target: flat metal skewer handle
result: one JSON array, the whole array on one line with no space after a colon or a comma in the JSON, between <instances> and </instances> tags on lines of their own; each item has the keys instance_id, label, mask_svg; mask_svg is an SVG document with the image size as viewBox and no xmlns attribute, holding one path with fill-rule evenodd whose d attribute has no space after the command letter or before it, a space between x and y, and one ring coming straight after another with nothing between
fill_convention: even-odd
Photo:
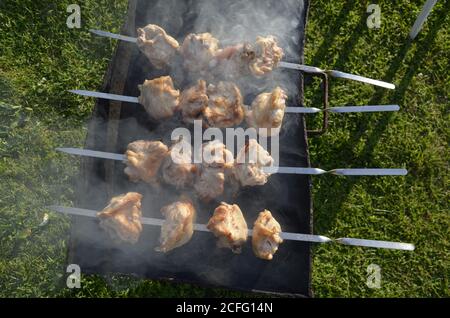
<instances>
[{"instance_id":1,"label":"flat metal skewer handle","mask_svg":"<svg viewBox=\"0 0 450 318\"><path fill-rule=\"evenodd\" d=\"M312 168L290 167L263 167L262 170L267 173L297 174L311 175L330 174L346 176L402 176L407 175L407 169L389 168L358 168L336 169L326 171L318 168Z\"/></svg>"},{"instance_id":2,"label":"flat metal skewer handle","mask_svg":"<svg viewBox=\"0 0 450 318\"><path fill-rule=\"evenodd\" d=\"M328 111L334 113L348 113L371 112L390 112L397 111L401 108L397 105L372 105L370 106L347 106L333 107L326 109L322 109L311 107L286 107L286 113L315 113Z\"/></svg>"},{"instance_id":3,"label":"flat metal skewer handle","mask_svg":"<svg viewBox=\"0 0 450 318\"><path fill-rule=\"evenodd\" d=\"M414 245L407 243L384 241L349 238L332 239L325 236L317 235L283 232L279 235L285 240L289 240L319 243L328 243L332 242L346 245L367 247L388 249L405 250L412 251L415 249ZM77 208L53 205L46 208L57 212L67 214L91 217L97 217L97 211ZM155 218L141 217L141 224L160 226L163 224L164 220ZM194 224L194 228L196 231L209 232L205 224ZM247 235L252 236L253 232L250 228Z\"/></svg>"},{"instance_id":4,"label":"flat metal skewer handle","mask_svg":"<svg viewBox=\"0 0 450 318\"><path fill-rule=\"evenodd\" d=\"M390 89L395 89L395 85L393 84L357 75L342 72L334 70L323 70L319 68L310 66L293 63L285 62L280 62L279 65L282 68L292 69L309 73L326 73L333 77L347 79L367 83L373 85L382 87ZM138 42L136 38L113 33L100 30L90 29L89 31L94 34L104 37L107 37L134 43Z\"/></svg>"},{"instance_id":5,"label":"flat metal skewer handle","mask_svg":"<svg viewBox=\"0 0 450 318\"><path fill-rule=\"evenodd\" d=\"M279 62L279 66L283 68L298 70L303 72L310 73L314 74L325 73L331 76L331 77L340 78L357 81L385 88L391 89L395 89L395 85L391 83L386 82L365 77L334 70L324 70L316 67L298 64L294 63L285 62L281 61L283 62Z\"/></svg>"}]
</instances>

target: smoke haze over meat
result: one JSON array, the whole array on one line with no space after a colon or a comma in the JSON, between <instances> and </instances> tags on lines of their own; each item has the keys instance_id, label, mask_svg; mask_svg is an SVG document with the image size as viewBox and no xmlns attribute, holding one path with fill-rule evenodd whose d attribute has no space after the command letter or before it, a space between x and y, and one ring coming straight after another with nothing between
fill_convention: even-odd
<instances>
[{"instance_id":1,"label":"smoke haze over meat","mask_svg":"<svg viewBox=\"0 0 450 318\"><path fill-rule=\"evenodd\" d=\"M147 23L158 24L181 43L188 32L201 33L208 32L218 39L222 48L244 42L254 43L257 36L275 36L284 53L283 60L298 62L300 56L298 51L300 28L302 28L301 17L303 6L303 1L297 0L278 0L260 1L238 0L231 1L211 0L184 1L168 0L159 0L154 8L161 13L156 17L149 12ZM271 90L278 85L286 89L291 94L297 91L298 81L293 80L292 72L276 68L273 72L260 79L256 79L250 76L237 81L244 93L252 98L258 93ZM177 64L172 66L172 72L175 78L188 78L191 82L198 78L192 78L182 70L182 66ZM252 99L245 101L250 104Z\"/></svg>"}]
</instances>

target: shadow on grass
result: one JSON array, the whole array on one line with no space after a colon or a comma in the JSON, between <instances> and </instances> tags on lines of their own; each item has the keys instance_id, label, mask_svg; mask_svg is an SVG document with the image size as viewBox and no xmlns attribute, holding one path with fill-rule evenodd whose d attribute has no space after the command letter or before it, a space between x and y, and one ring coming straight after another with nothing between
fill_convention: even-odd
<instances>
[{"instance_id":1,"label":"shadow on grass","mask_svg":"<svg viewBox=\"0 0 450 318\"><path fill-rule=\"evenodd\" d=\"M326 59L327 53L331 43L333 42L338 33L338 31L346 20L348 13L354 9L357 3L356 1L347 1L344 5L334 21L330 21L328 24L328 28L323 29L326 34L321 45L312 59L312 65L320 65L320 62ZM366 15L362 14L360 19L357 24L356 28L352 32L351 36L342 47L338 59L334 65L334 69L344 69L345 64L358 41L362 33L364 27L366 27ZM321 127L324 114L316 114L315 119L308 120L308 123L313 124L308 128L312 130ZM315 91L311 101L311 105L322 105L322 94L318 88L311 88ZM309 87L313 81L310 77L306 77L305 84ZM332 77L329 81L333 81Z\"/></svg>"},{"instance_id":2,"label":"shadow on grass","mask_svg":"<svg viewBox=\"0 0 450 318\"><path fill-rule=\"evenodd\" d=\"M406 92L416 72L420 67L422 62L427 56L429 53L429 48L435 44L436 39L436 35L440 29L441 29L445 26L446 18L448 19L448 13L450 10L450 1L447 1L441 9L435 12L433 11L429 17L429 29L426 35L422 34L424 37L422 38L420 32L414 41L416 41L418 47L405 74L402 79L394 95L394 100L400 103L402 103Z\"/></svg>"},{"instance_id":3,"label":"shadow on grass","mask_svg":"<svg viewBox=\"0 0 450 318\"><path fill-rule=\"evenodd\" d=\"M388 82L392 82L400 68L404 65L404 60L408 52L414 43L417 47L416 51L404 75L395 91L392 95L392 101L402 106L403 99L414 76L420 67L422 62L427 56L429 52L429 47L433 46L435 42L437 32L445 25L444 22L450 9L450 1L443 7L436 11L430 16L428 21L429 29L426 36L421 39L420 36L413 41L407 38L395 57L391 62L388 70L382 80ZM373 128L368 136L363 149L353 163L365 167L375 167L372 159L374 149L391 121L393 113L386 113L373 125L373 115L368 114L355 126L355 130L350 133L351 136L347 143L341 146L334 151L337 153L345 153L350 146L358 144L367 133L368 128ZM317 230L322 233L329 230L336 218L337 212L341 210L342 206L347 199L353 188L360 182L361 178L356 177L350 178L345 182L339 182L340 186L339 197L335 199L335 209L326 212L327 216L326 220L321 220L320 225ZM343 52L334 66L337 69L345 64L352 49L357 40L357 38L365 24L360 21L349 40L345 43ZM376 105L381 103L388 93L385 89L377 87L375 93L367 105Z\"/></svg>"},{"instance_id":4,"label":"shadow on grass","mask_svg":"<svg viewBox=\"0 0 450 318\"><path fill-rule=\"evenodd\" d=\"M352 32L350 38L345 42L340 51L338 60L335 62L334 67L335 70L341 70L345 71L345 66L348 61L351 54L353 50L359 39L363 33L363 31L367 29L366 21L367 17L365 14L361 14L360 19L356 25L356 26Z\"/></svg>"},{"instance_id":5,"label":"shadow on grass","mask_svg":"<svg viewBox=\"0 0 450 318\"><path fill-rule=\"evenodd\" d=\"M312 65L318 65L326 58L327 52L330 46L330 43L332 43L337 35L339 30L344 23L349 12L353 10L357 3L357 1L347 0L343 6L341 10L334 20L335 21L329 21L328 28L324 28L322 29L326 34L322 43L312 60Z\"/></svg>"}]
</instances>

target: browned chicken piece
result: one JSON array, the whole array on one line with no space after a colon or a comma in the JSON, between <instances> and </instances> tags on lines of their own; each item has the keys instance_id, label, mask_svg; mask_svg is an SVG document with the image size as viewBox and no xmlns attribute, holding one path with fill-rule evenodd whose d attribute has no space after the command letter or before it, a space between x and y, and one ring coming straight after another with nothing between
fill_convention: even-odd
<instances>
[{"instance_id":1,"label":"browned chicken piece","mask_svg":"<svg viewBox=\"0 0 450 318\"><path fill-rule=\"evenodd\" d=\"M181 93L180 102L180 107L182 112L183 120L187 123L193 124L194 120L202 120L204 110L208 105L208 96L206 90L206 82L200 79L196 85L185 90Z\"/></svg>"},{"instance_id":2,"label":"browned chicken piece","mask_svg":"<svg viewBox=\"0 0 450 318\"><path fill-rule=\"evenodd\" d=\"M281 227L279 223L273 217L270 211L266 210L260 212L258 217L254 224L253 232L252 237L252 245L255 255L259 258L267 260L272 260L273 256L278 249L279 244L280 244L284 241L280 236L281 231Z\"/></svg>"},{"instance_id":3,"label":"browned chicken piece","mask_svg":"<svg viewBox=\"0 0 450 318\"><path fill-rule=\"evenodd\" d=\"M156 68L160 69L170 64L171 61L179 48L179 43L172 37L166 34L165 30L158 26L153 24L149 24L143 28L138 28L137 31L138 36L137 40L137 44L139 48Z\"/></svg>"},{"instance_id":4,"label":"browned chicken piece","mask_svg":"<svg viewBox=\"0 0 450 318\"><path fill-rule=\"evenodd\" d=\"M227 169L229 168L233 168L234 162L233 154L229 151L223 143L216 139L202 144L199 150L200 152L197 157L201 159L201 165L204 167L223 168Z\"/></svg>"},{"instance_id":5,"label":"browned chicken piece","mask_svg":"<svg viewBox=\"0 0 450 318\"><path fill-rule=\"evenodd\" d=\"M236 178L242 186L254 186L266 184L270 173L263 171L263 167L271 167L274 161L270 154L254 139L250 139L248 143L242 147L238 153L235 161L234 174Z\"/></svg>"},{"instance_id":6,"label":"browned chicken piece","mask_svg":"<svg viewBox=\"0 0 450 318\"><path fill-rule=\"evenodd\" d=\"M255 53L252 48L250 44L245 43L232 46L226 47L218 51L217 52L212 62L210 62L214 75L223 77L229 80L234 80L240 77L247 75L250 71L249 66L251 61L255 59Z\"/></svg>"},{"instance_id":7,"label":"browned chicken piece","mask_svg":"<svg viewBox=\"0 0 450 318\"><path fill-rule=\"evenodd\" d=\"M231 79L240 76L251 74L257 77L263 76L273 71L283 57L283 51L278 45L276 39L272 36L266 37L257 37L257 38L254 44L246 43L230 46L217 51L213 60L210 65L214 67L217 74L221 74Z\"/></svg>"},{"instance_id":8,"label":"browned chicken piece","mask_svg":"<svg viewBox=\"0 0 450 318\"><path fill-rule=\"evenodd\" d=\"M279 133L283 119L286 107L285 103L287 98L286 94L280 87L276 87L272 92L259 94L251 104L251 109L246 110L246 121L249 126L256 129L263 135L274 136ZM265 127L266 132L260 129Z\"/></svg>"},{"instance_id":9,"label":"browned chicken piece","mask_svg":"<svg viewBox=\"0 0 450 318\"><path fill-rule=\"evenodd\" d=\"M163 180L168 184L175 186L177 189L184 188L193 185L194 177L195 177L196 167L193 163L192 156L192 149L191 144L183 140L181 140L170 148L169 155L165 158L161 168L162 176Z\"/></svg>"},{"instance_id":10,"label":"browned chicken piece","mask_svg":"<svg viewBox=\"0 0 450 318\"><path fill-rule=\"evenodd\" d=\"M222 128L229 127L240 124L244 117L244 109L242 97L239 88L234 84L230 82L220 82L216 85L209 84L206 88L206 82L200 79L196 85L182 92L180 100L180 107L182 111L184 121L188 123L192 123L196 120L200 120L205 119L204 125L206 126Z\"/></svg>"},{"instance_id":11,"label":"browned chicken piece","mask_svg":"<svg viewBox=\"0 0 450 318\"><path fill-rule=\"evenodd\" d=\"M216 85L210 84L207 89L208 101L208 105L204 111L204 117L208 126L222 128L235 126L240 124L244 117L244 111L243 100L239 89L233 82L225 82L221 81Z\"/></svg>"},{"instance_id":12,"label":"browned chicken piece","mask_svg":"<svg viewBox=\"0 0 450 318\"><path fill-rule=\"evenodd\" d=\"M221 248L230 248L235 253L240 254L242 245L247 241L248 232L247 225L241 210L238 205L234 204L232 205L222 202L215 210L213 215L206 226L218 239L217 246Z\"/></svg>"},{"instance_id":13,"label":"browned chicken piece","mask_svg":"<svg viewBox=\"0 0 450 318\"><path fill-rule=\"evenodd\" d=\"M125 163L127 166L124 171L129 177L131 181L136 182L140 180L154 185L157 181L157 172L161 165L163 160L168 154L168 147L159 141L149 141L139 140L133 142L128 145L127 150L125 154L126 158Z\"/></svg>"},{"instance_id":14,"label":"browned chicken piece","mask_svg":"<svg viewBox=\"0 0 450 318\"><path fill-rule=\"evenodd\" d=\"M156 251L164 252L164 253L181 246L187 243L192 237L194 229L193 223L196 215L196 211L191 201L183 198L181 200L166 206L161 209L161 212L165 218L164 222L161 228L161 232L159 242L160 242L160 246L156 248Z\"/></svg>"},{"instance_id":15,"label":"browned chicken piece","mask_svg":"<svg viewBox=\"0 0 450 318\"><path fill-rule=\"evenodd\" d=\"M183 66L190 71L194 72L198 72L202 73L208 70L210 61L212 60L218 49L219 41L215 38L209 33L205 33L197 34L192 33L187 35L182 44L180 51L184 59Z\"/></svg>"},{"instance_id":16,"label":"browned chicken piece","mask_svg":"<svg viewBox=\"0 0 450 318\"><path fill-rule=\"evenodd\" d=\"M217 140L212 141L203 144L200 150L201 152L199 158L201 158L201 164L197 164L197 176L195 181L194 188L201 201L208 202L220 196L224 191L224 187L227 171L233 167L234 163L234 159L232 153L226 148L224 144Z\"/></svg>"},{"instance_id":17,"label":"browned chicken piece","mask_svg":"<svg viewBox=\"0 0 450 318\"><path fill-rule=\"evenodd\" d=\"M254 45L253 46L254 54L254 58L250 60L249 66L250 72L256 76L261 76L266 74L272 71L279 63L283 56L283 51L278 45L276 40L273 36L269 36L265 37L258 36Z\"/></svg>"},{"instance_id":18,"label":"browned chicken piece","mask_svg":"<svg viewBox=\"0 0 450 318\"><path fill-rule=\"evenodd\" d=\"M108 205L100 212L96 215L100 220L99 224L102 229L106 231L113 240L121 242L121 241L133 244L137 242L142 231L141 216L142 216L141 209L141 201L142 195L135 192L130 192L112 198Z\"/></svg>"},{"instance_id":19,"label":"browned chicken piece","mask_svg":"<svg viewBox=\"0 0 450 318\"><path fill-rule=\"evenodd\" d=\"M195 181L194 188L198 196L203 202L207 203L218 197L223 194L224 190L225 178L225 173L223 168L218 168L199 166L197 176Z\"/></svg>"},{"instance_id":20,"label":"browned chicken piece","mask_svg":"<svg viewBox=\"0 0 450 318\"><path fill-rule=\"evenodd\" d=\"M143 105L148 114L155 119L164 119L172 116L179 108L179 100L180 92L174 88L172 80L170 76L164 76L150 80L145 80L143 84L138 86L139 90L140 90L139 103Z\"/></svg>"}]
</instances>

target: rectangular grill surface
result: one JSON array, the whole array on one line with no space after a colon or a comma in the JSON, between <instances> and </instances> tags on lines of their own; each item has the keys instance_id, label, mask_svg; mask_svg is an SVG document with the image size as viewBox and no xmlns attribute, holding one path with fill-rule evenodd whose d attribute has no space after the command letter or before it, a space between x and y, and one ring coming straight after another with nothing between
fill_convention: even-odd
<instances>
[{"instance_id":1,"label":"rectangular grill surface","mask_svg":"<svg viewBox=\"0 0 450 318\"><path fill-rule=\"evenodd\" d=\"M99 228L95 219L74 217L69 256L69 262L79 264L83 273L128 273L151 279L168 279L178 282L189 282L205 286L215 286L241 290L311 296L311 258L310 243L286 241L282 244L271 262L254 257L250 238L239 256L226 249L216 248L216 240L211 233L195 232L189 243L166 254L155 252L154 247L158 245L159 227L145 226L139 242L133 246L118 246L113 244ZM283 231L310 234L312 230L311 182L309 176L279 174L271 176L267 185L242 189L231 203L238 203L251 229L259 211L269 209L282 227ZM175 119L160 123L151 120L141 105L98 100L90 123L85 148L118 153L124 153L129 142L140 139L154 139L169 142L172 129L180 125ZM133 191L143 194L143 216L162 218L160 211L161 207L176 200L181 193L165 189L156 190L145 184L129 182L123 171L125 166L119 162L89 158L83 158L80 182L77 188L78 199L77 206L84 208L101 210L113 195ZM139 96L138 86L146 79L167 75L166 70L154 70L135 45L121 42L118 46L107 72L102 91L131 96ZM289 114L289 126L280 137L280 166L308 167L309 163L305 125L302 114ZM151 23L164 25L164 17L158 10L165 1L140 1L130 1L127 22L121 33L135 37L136 28ZM187 12L181 17L177 16L173 19L183 19L182 29L174 28L175 23L165 28L168 33L180 39L191 32L196 16ZM308 0L298 0L303 18L298 29L298 49L300 60L296 61L302 63ZM197 205L197 223L207 223L219 201ZM298 72L291 72L292 80L299 82L298 92L289 92L289 101L303 100L303 80ZM180 89L185 88L185 83L176 83ZM193 1L184 1L188 9ZM267 1L275 7L278 1ZM263 2L253 0L255 7Z\"/></svg>"}]
</instances>

